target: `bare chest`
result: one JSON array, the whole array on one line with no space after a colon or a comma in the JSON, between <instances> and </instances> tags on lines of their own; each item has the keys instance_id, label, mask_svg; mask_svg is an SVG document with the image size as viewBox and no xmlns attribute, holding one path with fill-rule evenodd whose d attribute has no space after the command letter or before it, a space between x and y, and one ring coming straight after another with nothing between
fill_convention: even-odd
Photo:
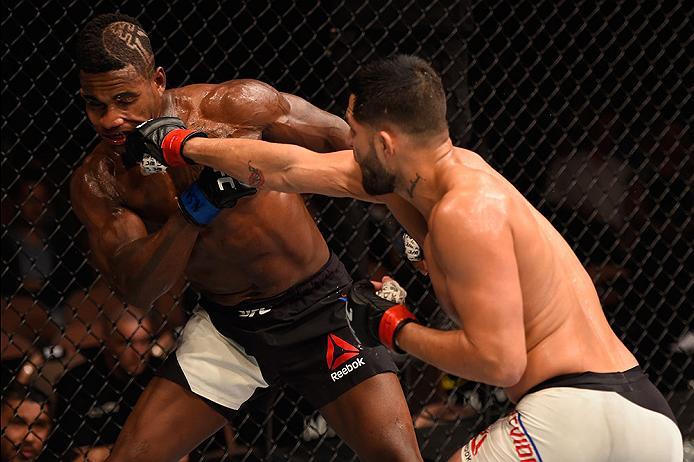
<instances>
[{"instance_id":1,"label":"bare chest","mask_svg":"<svg viewBox=\"0 0 694 462\"><path fill-rule=\"evenodd\" d=\"M426 261L430 279L432 283L435 292L436 298L444 312L457 324L460 325L460 320L454 309L446 283L446 278L445 274L436 261L436 258L427 258ZM429 239L428 236L423 245L425 255L433 256L431 245L429 245Z\"/></svg>"},{"instance_id":2,"label":"bare chest","mask_svg":"<svg viewBox=\"0 0 694 462\"><path fill-rule=\"evenodd\" d=\"M170 171L148 175L143 174L139 166L135 166L120 173L116 177L116 187L122 204L128 209L135 213L144 221L148 228L158 228L177 210L176 197L178 192L184 190L192 181L192 175L182 175ZM184 179L183 176L190 176L190 179Z\"/></svg>"}]
</instances>

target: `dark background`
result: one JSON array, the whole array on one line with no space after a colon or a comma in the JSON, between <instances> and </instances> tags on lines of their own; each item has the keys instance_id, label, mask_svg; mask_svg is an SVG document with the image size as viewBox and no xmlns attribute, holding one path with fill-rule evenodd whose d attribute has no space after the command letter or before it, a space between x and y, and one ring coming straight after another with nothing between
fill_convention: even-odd
<instances>
[{"instance_id":1,"label":"dark background","mask_svg":"<svg viewBox=\"0 0 694 462\"><path fill-rule=\"evenodd\" d=\"M6 301L25 291L21 274L22 245L11 234L21 206L18 190L22 178L40 178L48 184L50 193L42 203L53 224L43 243L53 249L57 259L41 288L30 293L53 310L73 290L88 287L97 275L88 263L84 231L70 210L67 187L70 173L97 141L84 115L73 56L74 34L96 13L117 11L136 16L150 33L158 64L166 68L169 87L239 78L255 78L302 97L335 114L343 114L347 103L347 82L359 65L373 58L398 52L416 54L432 62L444 79L448 94L452 140L482 154L549 218L572 245L594 279L613 327L671 403L686 435L694 431L685 406L692 403L692 355L673 346L692 326L692 221L692 28L691 11L683 2L451 1L195 2L106 2L24 1L3 3L2 36L2 290ZM390 272L406 283L419 315L436 325L445 325L425 277L419 275L393 251L399 229L381 208L351 201L307 197L327 240L356 278ZM403 381L414 413L439 391L439 374L414 360L403 362ZM485 403L481 414L463 425L472 432L491 422L503 406L493 401L485 387L473 386ZM443 458L453 432L421 434L423 449ZM444 392L460 397L462 388Z\"/></svg>"}]
</instances>

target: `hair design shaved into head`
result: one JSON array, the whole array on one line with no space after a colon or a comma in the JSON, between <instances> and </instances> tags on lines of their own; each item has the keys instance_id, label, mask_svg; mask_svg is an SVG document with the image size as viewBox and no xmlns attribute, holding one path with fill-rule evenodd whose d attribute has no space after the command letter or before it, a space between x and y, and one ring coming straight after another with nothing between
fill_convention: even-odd
<instances>
[{"instance_id":1,"label":"hair design shaved into head","mask_svg":"<svg viewBox=\"0 0 694 462\"><path fill-rule=\"evenodd\" d=\"M77 57L80 70L89 73L99 73L122 69L131 64L142 76L150 76L154 69L154 55L149 38L139 22L135 19L129 16L121 14L103 14L95 17L85 26L78 36L77 49Z\"/></svg>"}]
</instances>

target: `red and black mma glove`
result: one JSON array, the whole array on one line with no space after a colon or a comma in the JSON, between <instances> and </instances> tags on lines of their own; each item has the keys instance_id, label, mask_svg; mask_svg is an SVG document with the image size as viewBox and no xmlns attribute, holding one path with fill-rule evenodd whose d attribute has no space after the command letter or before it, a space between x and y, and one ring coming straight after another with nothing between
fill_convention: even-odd
<instances>
[{"instance_id":1,"label":"red and black mma glove","mask_svg":"<svg viewBox=\"0 0 694 462\"><path fill-rule=\"evenodd\" d=\"M238 199L256 193L256 188L250 187L223 173L206 166L196 181L188 188L179 195L178 200L179 206L183 214L189 222L202 226L209 224L224 208L230 208L236 205Z\"/></svg>"},{"instance_id":2,"label":"red and black mma glove","mask_svg":"<svg viewBox=\"0 0 694 462\"><path fill-rule=\"evenodd\" d=\"M175 117L161 117L143 122L128 136L126 144L126 157L130 163L143 163L147 155L166 167L186 166L195 163L183 156L184 145L190 139L196 137L208 137L205 133L188 129L180 119ZM256 190L221 172L205 167L196 181L178 196L179 206L186 219L191 223L202 226L209 224L224 208L231 208L236 204L239 198L254 194Z\"/></svg>"},{"instance_id":3,"label":"red and black mma glove","mask_svg":"<svg viewBox=\"0 0 694 462\"><path fill-rule=\"evenodd\" d=\"M350 291L348 299L345 305L348 324L352 332L362 345L372 347L381 344L398 353L405 353L397 346L396 337L401 328L407 323L416 321L416 317L402 304L391 301L376 294L373 284L368 280L362 280L354 283Z\"/></svg>"},{"instance_id":4,"label":"red and black mma glove","mask_svg":"<svg viewBox=\"0 0 694 462\"><path fill-rule=\"evenodd\" d=\"M148 154L162 164L168 167L185 166L195 163L184 156L183 151L185 143L190 139L196 137L207 137L207 133L189 129L185 125L178 117L161 117L148 120L138 125L134 131L128 135L126 142L126 157L132 161L141 162L144 156Z\"/></svg>"}]
</instances>

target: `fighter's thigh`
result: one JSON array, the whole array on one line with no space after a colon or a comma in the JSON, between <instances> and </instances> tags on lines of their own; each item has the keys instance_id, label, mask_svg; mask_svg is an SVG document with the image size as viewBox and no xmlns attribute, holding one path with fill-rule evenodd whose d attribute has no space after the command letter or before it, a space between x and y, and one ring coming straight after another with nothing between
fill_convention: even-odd
<instances>
[{"instance_id":1,"label":"fighter's thigh","mask_svg":"<svg viewBox=\"0 0 694 462\"><path fill-rule=\"evenodd\" d=\"M361 461L416 461L421 459L410 413L397 376L391 372L385 372L369 378L342 394L335 400L319 409L329 424L350 447L357 452Z\"/></svg>"},{"instance_id":2,"label":"fighter's thigh","mask_svg":"<svg viewBox=\"0 0 694 462\"><path fill-rule=\"evenodd\" d=\"M494 424L477 435L470 440L451 457L448 462L495 462L515 460L504 446L502 425L500 421Z\"/></svg>"},{"instance_id":3,"label":"fighter's thigh","mask_svg":"<svg viewBox=\"0 0 694 462\"><path fill-rule=\"evenodd\" d=\"M532 462L537 462L543 459L538 454L533 438L527 433L519 412L514 411L499 419L489 427L472 438L450 458L448 462L513 462L517 461Z\"/></svg>"},{"instance_id":4,"label":"fighter's thigh","mask_svg":"<svg viewBox=\"0 0 694 462\"><path fill-rule=\"evenodd\" d=\"M224 425L226 420L199 397L172 381L156 376L146 388L126 422L117 440L108 462L167 461L177 461L191 451L202 441L211 435Z\"/></svg>"}]
</instances>

